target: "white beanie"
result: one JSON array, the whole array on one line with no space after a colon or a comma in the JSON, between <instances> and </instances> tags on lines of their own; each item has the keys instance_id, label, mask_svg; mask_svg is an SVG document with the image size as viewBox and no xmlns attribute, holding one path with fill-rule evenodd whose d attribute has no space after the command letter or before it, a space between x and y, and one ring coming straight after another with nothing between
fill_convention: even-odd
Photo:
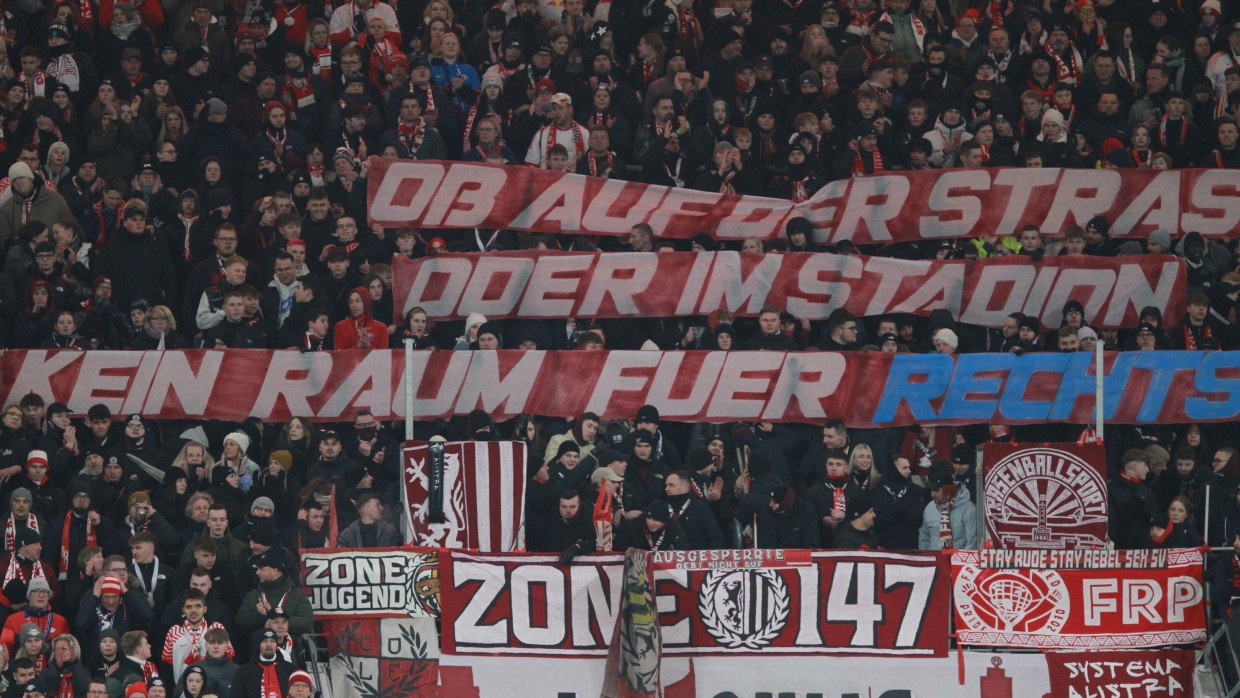
<instances>
[{"instance_id":1,"label":"white beanie","mask_svg":"<svg viewBox=\"0 0 1240 698\"><path fill-rule=\"evenodd\" d=\"M954 349L958 347L958 337L952 329L942 328L935 333L933 340L940 340L952 347Z\"/></svg>"},{"instance_id":2,"label":"white beanie","mask_svg":"<svg viewBox=\"0 0 1240 698\"><path fill-rule=\"evenodd\" d=\"M467 317L465 325L466 332L468 332L469 328L486 323L487 319L483 314L476 312L471 312Z\"/></svg>"},{"instance_id":3,"label":"white beanie","mask_svg":"<svg viewBox=\"0 0 1240 698\"><path fill-rule=\"evenodd\" d=\"M11 165L8 172L10 180L14 180L22 178L33 179L34 177L32 170L25 162L17 161Z\"/></svg>"},{"instance_id":4,"label":"white beanie","mask_svg":"<svg viewBox=\"0 0 1240 698\"><path fill-rule=\"evenodd\" d=\"M239 431L235 431L227 435L224 440L225 442L232 441L236 443L240 448L243 455L247 452L250 445L250 437L243 432Z\"/></svg>"}]
</instances>

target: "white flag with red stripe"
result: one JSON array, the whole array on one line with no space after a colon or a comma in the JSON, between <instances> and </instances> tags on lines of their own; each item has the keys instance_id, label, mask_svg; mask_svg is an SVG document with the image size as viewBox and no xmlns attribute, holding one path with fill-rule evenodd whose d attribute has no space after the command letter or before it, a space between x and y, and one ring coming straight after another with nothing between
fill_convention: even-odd
<instances>
[{"instance_id":1,"label":"white flag with red stripe","mask_svg":"<svg viewBox=\"0 0 1240 698\"><path fill-rule=\"evenodd\" d=\"M403 453L406 506L414 545L477 550L481 552L509 552L517 549L518 535L523 523L527 452L527 444L517 441L486 442L482 441L448 442L444 448L443 524L429 522L429 443L405 442Z\"/></svg>"}]
</instances>

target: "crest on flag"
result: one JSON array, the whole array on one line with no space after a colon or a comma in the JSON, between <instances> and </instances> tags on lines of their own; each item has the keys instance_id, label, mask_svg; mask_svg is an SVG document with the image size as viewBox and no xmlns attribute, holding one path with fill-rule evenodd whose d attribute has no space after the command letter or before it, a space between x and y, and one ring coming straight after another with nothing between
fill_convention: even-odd
<instances>
[{"instance_id":1,"label":"crest on flag","mask_svg":"<svg viewBox=\"0 0 1240 698\"><path fill-rule=\"evenodd\" d=\"M419 546L475 549L482 552L504 552L516 549L520 529L523 522L527 448L523 442L451 442L444 444L443 469L443 523L432 522L430 516L431 462L429 444L422 442L407 442L404 449L404 471L406 506L412 532L412 543Z\"/></svg>"}]
</instances>

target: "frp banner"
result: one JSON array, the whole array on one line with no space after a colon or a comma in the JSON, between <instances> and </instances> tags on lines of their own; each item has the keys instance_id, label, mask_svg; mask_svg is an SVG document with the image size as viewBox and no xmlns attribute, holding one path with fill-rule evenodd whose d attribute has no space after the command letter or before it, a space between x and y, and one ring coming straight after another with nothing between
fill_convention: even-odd
<instances>
[{"instance_id":1,"label":"frp banner","mask_svg":"<svg viewBox=\"0 0 1240 698\"><path fill-rule=\"evenodd\" d=\"M875 655L945 656L947 650L948 584L946 558L937 555L814 551L807 566L754 568L741 561L708 569L662 569L655 572L655 592L661 627L662 656ZM624 569L620 555L581 556L570 566L561 565L555 555L476 555L452 551L443 553L443 652L450 655L605 657L617 616Z\"/></svg>"},{"instance_id":2,"label":"frp banner","mask_svg":"<svg viewBox=\"0 0 1240 698\"><path fill-rule=\"evenodd\" d=\"M653 404L665 420L714 422L753 421L818 423L836 416L854 428L983 423L1032 424L1055 422L1086 424L1094 422L1095 377L1093 353L891 354L876 352L510 351L416 351L413 357L414 419L450 418L482 409L498 422L524 413L572 418L590 410L605 418L631 418L643 404ZM12 404L31 391L83 415L95 403L107 405L115 415L139 413L159 418L284 421L296 416L328 421L345 421L365 407L380 421L405 418L404 357L400 349L302 353L294 350L88 351L10 350L0 355L0 386L7 386L4 404ZM1240 351L1138 351L1106 354L1104 419L1113 424L1154 424L1232 421L1240 417Z\"/></svg>"},{"instance_id":3,"label":"frp banner","mask_svg":"<svg viewBox=\"0 0 1240 698\"><path fill-rule=\"evenodd\" d=\"M1207 637L1202 575L1202 553L1196 549L1144 550L1012 550L986 549L978 551L959 551L952 554L953 597L958 641L967 645L1000 647L1061 648L1137 648L1200 642Z\"/></svg>"},{"instance_id":4,"label":"frp banner","mask_svg":"<svg viewBox=\"0 0 1240 698\"><path fill-rule=\"evenodd\" d=\"M1134 698L1188 698L1194 695L1195 660L1194 651L1190 649L1163 649L1096 652L1049 652L1045 654L1048 665L1052 696L1064 698L1091 698L1109 696L1130 696Z\"/></svg>"},{"instance_id":5,"label":"frp banner","mask_svg":"<svg viewBox=\"0 0 1240 698\"><path fill-rule=\"evenodd\" d=\"M301 553L302 585L318 620L333 618L439 617L439 570L438 551L408 547L394 548L342 549L311 549Z\"/></svg>"},{"instance_id":6,"label":"frp banner","mask_svg":"<svg viewBox=\"0 0 1240 698\"><path fill-rule=\"evenodd\" d=\"M439 646L434 617L420 617L353 619L334 617L322 621L330 658L329 671L331 678L330 698L377 698L383 696L425 696L432 698L437 694Z\"/></svg>"},{"instance_id":7,"label":"frp banner","mask_svg":"<svg viewBox=\"0 0 1240 698\"><path fill-rule=\"evenodd\" d=\"M372 157L367 190L370 221L391 227L514 229L537 232L624 235L637 223L648 223L659 237L687 239L703 233L722 240L782 237L788 219L802 215L812 221L816 242L833 243L848 239L860 244L979 236L1016 235L1025 224L1056 235L1071 225L1085 226L1094 215L1106 217L1113 237L1144 237L1159 229L1178 236L1194 230L1208 236L1240 236L1240 172L1229 170L1087 170L1052 168L987 168L886 173L831 182L805 202L667 187L514 166L438 161L409 161Z\"/></svg>"},{"instance_id":8,"label":"frp banner","mask_svg":"<svg viewBox=\"0 0 1240 698\"><path fill-rule=\"evenodd\" d=\"M475 311L491 319L670 317L708 314L721 308L743 316L756 316L762 307L772 305L803 319L824 320L837 308L844 308L861 318L901 312L925 316L942 307L964 323L998 328L1013 311L1035 316L1048 326L1059 326L1065 302L1076 299L1084 305L1086 322L1098 328L1136 327L1141 309L1153 305L1169 320L1179 321L1185 306L1185 265L1175 256L1145 255L1123 257L1069 256L1048 257L1036 263L1026 256L1008 256L980 261L920 261L820 253L762 255L727 252L635 253L516 252L441 254L416 260L396 255L393 282L395 322L400 325L409 310L419 306L432 318L463 319Z\"/></svg>"},{"instance_id":9,"label":"frp banner","mask_svg":"<svg viewBox=\"0 0 1240 698\"><path fill-rule=\"evenodd\" d=\"M470 442L444 443L443 494L443 521L435 522L430 515L431 469L429 444L422 442L407 442L403 450L405 501L415 545L497 552L516 550L524 515L527 445L520 441Z\"/></svg>"},{"instance_id":10,"label":"frp banner","mask_svg":"<svg viewBox=\"0 0 1240 698\"><path fill-rule=\"evenodd\" d=\"M1099 443L1080 444L1072 443L1038 444L986 443L983 447L983 470L985 501L985 522L996 547L1008 549L1065 549L1106 547L1109 506L1107 492L1105 447Z\"/></svg>"}]
</instances>

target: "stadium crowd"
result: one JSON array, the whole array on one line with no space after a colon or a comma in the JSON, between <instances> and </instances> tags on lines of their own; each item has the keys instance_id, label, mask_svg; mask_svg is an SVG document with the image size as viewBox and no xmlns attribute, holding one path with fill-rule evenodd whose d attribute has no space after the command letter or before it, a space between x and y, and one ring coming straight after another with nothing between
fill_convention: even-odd
<instances>
[{"instance_id":1,"label":"stadium crowd","mask_svg":"<svg viewBox=\"0 0 1240 698\"><path fill-rule=\"evenodd\" d=\"M67 349L285 348L309 351L413 345L422 350L691 348L929 352L1127 350L1235 348L1240 281L1233 242L1155 232L1146 240L1110 240L1105 217L1065 230L1024 229L1018 237L857 248L847 241L822 250L801 218L779 240L744 240L742 252L824 251L915 258L1173 253L1188 265L1188 315L1170 333L1153 307L1130 332L1089 328L1079 301L1067 302L1059 328L1016 313L998 330L961 325L952 316L800 319L772 306L755 318L682 318L441 321L416 308L394 321L391 261L452 251L717 249L715 240L667 241L643 224L623 238L535 235L511 231L386 229L367 221L366 183L373 155L515 164L670 186L806 200L828 181L890 170L968 167L1234 168L1240 165L1240 16L1218 0L697 0L450 0L307 2L300 0L16 0L0 10L0 246L0 347ZM324 545L333 519L345 547L399 543L400 435L364 411L346 424L197 423L114 414L101 404L82 415L30 393L0 418L0 508L4 513L0 608L0 683L3 697L306 697L313 690L292 638L312 629L310 604L295 583L298 550ZM419 436L525 439L531 447L526 536L528 548L572 556L596 549L595 508L612 522L614 545L662 549L734 546L929 549L977 547L975 447L988 440L1074 440L1082 430L1064 425L849 430L846 425L665 424L649 405L627 420L523 417L497 426L486 415L417 425ZM1113 540L1121 547L1188 546L1231 542L1240 529L1238 438L1229 426L1117 427L1108 434ZM1215 566L1219 604L1240 593L1240 562Z\"/></svg>"}]
</instances>

